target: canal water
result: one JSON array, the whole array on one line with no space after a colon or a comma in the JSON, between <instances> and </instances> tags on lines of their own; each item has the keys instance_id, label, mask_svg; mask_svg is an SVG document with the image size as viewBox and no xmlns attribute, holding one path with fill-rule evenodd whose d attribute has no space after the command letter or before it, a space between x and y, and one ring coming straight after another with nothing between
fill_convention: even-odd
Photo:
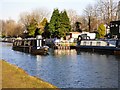
<instances>
[{"instance_id":1,"label":"canal water","mask_svg":"<svg viewBox=\"0 0 120 90\"><path fill-rule=\"evenodd\" d=\"M49 55L45 56L37 55L32 55L25 53L17 51L13 51L12 48L11 44L5 43L0 43L1 47L0 45L0 54L1 56L2 54L1 59L3 59L10 63L14 64L23 69L29 74L33 76L36 76L60 88L118 88L118 60L120 60L120 56L108 55L94 53L82 52L76 52L76 50L51 50L49 51Z\"/></svg>"}]
</instances>

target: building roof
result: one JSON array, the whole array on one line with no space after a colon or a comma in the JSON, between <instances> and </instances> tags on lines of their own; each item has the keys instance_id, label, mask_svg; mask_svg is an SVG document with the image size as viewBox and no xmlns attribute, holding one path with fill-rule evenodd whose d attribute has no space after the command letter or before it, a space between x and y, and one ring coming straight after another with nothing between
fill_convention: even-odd
<instances>
[{"instance_id":1,"label":"building roof","mask_svg":"<svg viewBox=\"0 0 120 90\"><path fill-rule=\"evenodd\" d=\"M80 34L80 32L70 32L68 33L76 34Z\"/></svg>"},{"instance_id":2,"label":"building roof","mask_svg":"<svg viewBox=\"0 0 120 90\"><path fill-rule=\"evenodd\" d=\"M111 21L110 23L120 24L120 20L116 21Z\"/></svg>"}]
</instances>

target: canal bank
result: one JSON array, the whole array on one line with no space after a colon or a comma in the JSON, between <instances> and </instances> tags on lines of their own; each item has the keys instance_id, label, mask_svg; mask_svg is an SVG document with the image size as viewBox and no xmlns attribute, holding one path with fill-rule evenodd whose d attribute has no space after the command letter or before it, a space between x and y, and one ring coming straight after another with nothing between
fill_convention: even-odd
<instances>
[{"instance_id":1,"label":"canal bank","mask_svg":"<svg viewBox=\"0 0 120 90\"><path fill-rule=\"evenodd\" d=\"M2 64L2 88L45 88L43 89L49 88L53 88L55 90L60 90L58 89L57 88L57 87L51 84L40 79L39 78L28 75L24 70L14 65L10 64L7 62L3 60L0 60L0 64Z\"/></svg>"}]
</instances>

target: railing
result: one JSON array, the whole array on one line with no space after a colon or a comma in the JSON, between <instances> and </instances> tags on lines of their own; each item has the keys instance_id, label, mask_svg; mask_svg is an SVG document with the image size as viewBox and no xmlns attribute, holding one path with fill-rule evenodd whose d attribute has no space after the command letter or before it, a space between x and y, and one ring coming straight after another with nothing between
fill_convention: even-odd
<instances>
[{"instance_id":1,"label":"railing","mask_svg":"<svg viewBox=\"0 0 120 90\"><path fill-rule=\"evenodd\" d=\"M80 45L89 46L110 46L115 47L116 45L116 40L82 40L80 44Z\"/></svg>"}]
</instances>

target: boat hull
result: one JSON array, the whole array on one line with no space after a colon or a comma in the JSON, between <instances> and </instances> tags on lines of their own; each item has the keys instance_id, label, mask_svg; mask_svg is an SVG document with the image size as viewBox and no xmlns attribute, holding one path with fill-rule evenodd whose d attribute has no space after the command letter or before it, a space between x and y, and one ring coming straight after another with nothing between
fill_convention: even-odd
<instances>
[{"instance_id":1,"label":"boat hull","mask_svg":"<svg viewBox=\"0 0 120 90\"><path fill-rule=\"evenodd\" d=\"M33 49L31 52L31 54L38 55L47 55L48 53L48 48L42 48L38 49Z\"/></svg>"},{"instance_id":2,"label":"boat hull","mask_svg":"<svg viewBox=\"0 0 120 90\"><path fill-rule=\"evenodd\" d=\"M26 53L28 53L36 55L47 55L48 53L48 49L50 48L46 47L42 47L39 49L34 48L29 46L30 47L26 46L13 46L13 48L11 49L18 51Z\"/></svg>"}]
</instances>

